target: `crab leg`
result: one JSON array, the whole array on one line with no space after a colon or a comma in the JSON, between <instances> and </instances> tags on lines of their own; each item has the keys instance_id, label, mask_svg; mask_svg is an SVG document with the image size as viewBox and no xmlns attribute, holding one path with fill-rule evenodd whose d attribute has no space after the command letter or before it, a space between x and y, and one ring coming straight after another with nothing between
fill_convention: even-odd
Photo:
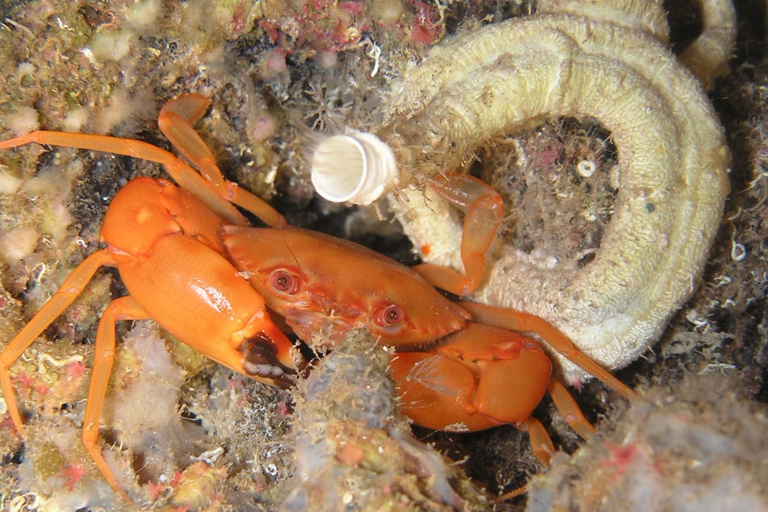
<instances>
[{"instance_id":1,"label":"crab leg","mask_svg":"<svg viewBox=\"0 0 768 512\"><path fill-rule=\"evenodd\" d=\"M555 448L550 437L545 428L540 421L530 416L529 418L517 426L519 429L528 433L531 446L534 455L541 465L549 467L552 455L555 453ZM495 498L494 502L502 502L527 493L528 491L528 484L515 489Z\"/></svg>"},{"instance_id":2,"label":"crab leg","mask_svg":"<svg viewBox=\"0 0 768 512\"><path fill-rule=\"evenodd\" d=\"M114 474L108 465L98 444L99 427L103 409L104 402L115 354L115 325L116 321L147 319L151 317L129 296L125 296L112 301L103 313L100 320L95 345L95 357L84 420L83 443L104 477L113 489L122 496L124 500L131 501L117 481Z\"/></svg>"},{"instance_id":3,"label":"crab leg","mask_svg":"<svg viewBox=\"0 0 768 512\"><path fill-rule=\"evenodd\" d=\"M553 377L550 382L548 392L553 400L558 410L563 416L571 428L575 431L584 439L588 439L596 430L594 426L584 417L583 413L574 399L566 389L563 384Z\"/></svg>"},{"instance_id":4,"label":"crab leg","mask_svg":"<svg viewBox=\"0 0 768 512\"><path fill-rule=\"evenodd\" d=\"M584 417L583 413L574 399L557 379L551 377L548 391L557 409L572 429L584 439L588 439L596 431L593 425ZM534 455L542 465L549 466L552 454L556 453L552 441L544 426L536 418L530 417L517 426L529 433L529 439Z\"/></svg>"},{"instance_id":5,"label":"crab leg","mask_svg":"<svg viewBox=\"0 0 768 512\"><path fill-rule=\"evenodd\" d=\"M71 274L51 298L29 322L9 343L0 353L0 381L10 416L19 433L23 434L24 431L9 373L9 368L37 338L43 330L49 326L82 292L98 268L105 265L113 266L114 263L106 248L87 257Z\"/></svg>"},{"instance_id":6,"label":"crab leg","mask_svg":"<svg viewBox=\"0 0 768 512\"><path fill-rule=\"evenodd\" d=\"M221 196L251 212L267 224L274 227L282 227L287 225L285 218L263 200L245 190L239 188L237 184L224 179L212 153L200 136L191 125L204 114L210 104L210 100L202 95L190 93L171 100L161 109L158 120L161 131L182 154L197 166L202 175Z\"/></svg>"},{"instance_id":7,"label":"crab leg","mask_svg":"<svg viewBox=\"0 0 768 512\"><path fill-rule=\"evenodd\" d=\"M466 277L447 267L426 263L413 268L433 285L458 295L467 295L476 289L482 280L485 267L485 256L496 234L503 210L503 201L494 189L485 183L469 175L457 173L452 173L432 179L431 186L436 192L462 210L465 215L461 245L461 257Z\"/></svg>"},{"instance_id":8,"label":"crab leg","mask_svg":"<svg viewBox=\"0 0 768 512\"><path fill-rule=\"evenodd\" d=\"M553 326L541 318L534 315L508 309L468 302L458 302L460 306L471 313L475 321L515 331L532 332L537 334L556 351L590 374L628 398L636 397L636 393L575 347L569 339Z\"/></svg>"},{"instance_id":9,"label":"crab leg","mask_svg":"<svg viewBox=\"0 0 768 512\"><path fill-rule=\"evenodd\" d=\"M539 462L546 467L550 466L551 457L555 453L555 449L551 439L545 428L537 418L529 417L517 427L529 434L529 441L534 455Z\"/></svg>"},{"instance_id":10,"label":"crab leg","mask_svg":"<svg viewBox=\"0 0 768 512\"><path fill-rule=\"evenodd\" d=\"M551 375L551 361L535 341L517 333L495 327L470 322L464 329L450 335L432 353L420 352L398 352L391 361L391 376L395 380L402 403L402 412L413 419L415 423L429 428L468 431L482 430L506 423L521 425L530 415L547 391Z\"/></svg>"},{"instance_id":11,"label":"crab leg","mask_svg":"<svg viewBox=\"0 0 768 512\"><path fill-rule=\"evenodd\" d=\"M48 131L36 131L23 136L0 142L0 150L34 143L76 148L113 153L142 159L162 164L177 183L196 197L229 223L237 225L248 225L247 221L232 204L219 194L191 167L178 157L167 151L138 140L98 135Z\"/></svg>"},{"instance_id":12,"label":"crab leg","mask_svg":"<svg viewBox=\"0 0 768 512\"><path fill-rule=\"evenodd\" d=\"M543 426L530 415L548 391L557 408L569 424L580 436L587 438L595 431L567 390L551 376L551 361L535 341L518 333L496 327L469 322L465 329L451 335L431 353L415 352L396 353L391 362L391 376L396 381L402 405L400 410L416 423L429 428L465 431L479 430L507 423L512 424L529 433L532 448L537 459L544 465L548 465L554 449L552 442Z\"/></svg>"}]
</instances>

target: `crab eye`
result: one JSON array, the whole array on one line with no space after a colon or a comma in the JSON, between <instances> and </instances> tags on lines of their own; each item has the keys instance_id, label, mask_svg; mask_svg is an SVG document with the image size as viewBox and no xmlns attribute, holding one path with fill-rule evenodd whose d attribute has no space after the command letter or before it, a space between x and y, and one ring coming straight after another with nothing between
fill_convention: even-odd
<instances>
[{"instance_id":1,"label":"crab eye","mask_svg":"<svg viewBox=\"0 0 768 512\"><path fill-rule=\"evenodd\" d=\"M277 291L291 295L293 295L299 292L300 284L300 280L299 276L290 273L284 270L275 270L270 277L270 282L273 288Z\"/></svg>"},{"instance_id":2,"label":"crab eye","mask_svg":"<svg viewBox=\"0 0 768 512\"><path fill-rule=\"evenodd\" d=\"M379 326L386 327L397 324L403 321L405 317L405 313L403 309L396 304L389 304L377 310L374 316L374 323Z\"/></svg>"}]
</instances>

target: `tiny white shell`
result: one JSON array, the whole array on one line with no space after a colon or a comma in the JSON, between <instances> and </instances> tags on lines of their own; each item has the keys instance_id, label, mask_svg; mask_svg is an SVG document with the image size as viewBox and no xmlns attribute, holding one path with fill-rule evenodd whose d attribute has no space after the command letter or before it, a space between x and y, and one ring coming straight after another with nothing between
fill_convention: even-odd
<instances>
[{"instance_id":1,"label":"tiny white shell","mask_svg":"<svg viewBox=\"0 0 768 512\"><path fill-rule=\"evenodd\" d=\"M593 175L597 168L597 164L592 160L581 160L577 165L577 170L578 174L582 176L587 178Z\"/></svg>"}]
</instances>

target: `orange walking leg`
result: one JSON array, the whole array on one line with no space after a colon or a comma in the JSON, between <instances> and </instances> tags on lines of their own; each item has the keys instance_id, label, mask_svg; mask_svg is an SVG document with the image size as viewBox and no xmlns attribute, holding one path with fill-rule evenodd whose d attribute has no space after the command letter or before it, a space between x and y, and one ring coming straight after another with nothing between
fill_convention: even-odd
<instances>
[{"instance_id":1,"label":"orange walking leg","mask_svg":"<svg viewBox=\"0 0 768 512\"><path fill-rule=\"evenodd\" d=\"M569 339L553 326L541 318L533 315L509 309L467 302L458 302L460 306L470 312L477 322L516 331L533 332L537 334L556 351L587 372L628 398L636 397L636 393L583 353L577 349Z\"/></svg>"},{"instance_id":2,"label":"orange walking leg","mask_svg":"<svg viewBox=\"0 0 768 512\"><path fill-rule=\"evenodd\" d=\"M27 135L0 142L0 150L34 143L99 151L138 158L162 164L166 170L178 184L200 200L229 223L236 225L247 226L248 222L230 202L213 190L206 180L191 167L178 157L167 151L142 141L108 136L50 131L36 131Z\"/></svg>"},{"instance_id":3,"label":"orange walking leg","mask_svg":"<svg viewBox=\"0 0 768 512\"><path fill-rule=\"evenodd\" d=\"M558 410L565 418L567 422L582 438L586 439L596 431L585 417L575 401L560 382L552 377L548 390ZM529 417L519 428L528 431L531 445L534 455L541 464L546 466L550 465L551 457L555 452L554 446L546 430L540 422L533 417ZM523 494L527 492L527 485L513 490L498 497L495 501L504 501Z\"/></svg>"},{"instance_id":4,"label":"orange walking leg","mask_svg":"<svg viewBox=\"0 0 768 512\"><path fill-rule=\"evenodd\" d=\"M533 454L540 463L545 466L549 466L552 456L555 452L555 448L549 435L540 421L532 417L528 417L519 427L523 430L528 432Z\"/></svg>"},{"instance_id":5,"label":"orange walking leg","mask_svg":"<svg viewBox=\"0 0 768 512\"><path fill-rule=\"evenodd\" d=\"M462 210L465 215L461 245L461 257L464 268L465 276L450 268L432 264L422 264L413 268L433 285L458 295L467 295L478 287L483 277L485 266L485 256L496 234L503 210L503 201L494 189L480 180L465 174L455 173L433 179L431 185L436 192Z\"/></svg>"},{"instance_id":6,"label":"orange walking leg","mask_svg":"<svg viewBox=\"0 0 768 512\"><path fill-rule=\"evenodd\" d=\"M555 452L554 446L546 430L538 420L530 416L527 420L518 425L519 429L528 432L533 453L539 463L545 466L550 466L551 457ZM527 493L527 485L517 488L498 497L493 501L502 502Z\"/></svg>"},{"instance_id":7,"label":"orange walking leg","mask_svg":"<svg viewBox=\"0 0 768 512\"><path fill-rule=\"evenodd\" d=\"M197 167L213 189L224 198L248 210L270 226L283 227L288 225L284 217L263 200L247 191L242 189L235 183L225 180L209 148L191 125L205 113L211 101L202 95L190 93L171 100L161 109L158 121L161 130L177 149Z\"/></svg>"},{"instance_id":8,"label":"orange walking leg","mask_svg":"<svg viewBox=\"0 0 768 512\"><path fill-rule=\"evenodd\" d=\"M0 354L0 381L8 410L14 424L19 432L23 434L23 427L10 376L9 368L37 338L81 293L99 267L106 265L115 265L106 248L87 257L71 274L51 298L29 322L9 343Z\"/></svg>"},{"instance_id":9,"label":"orange walking leg","mask_svg":"<svg viewBox=\"0 0 768 512\"><path fill-rule=\"evenodd\" d=\"M554 402L558 410L563 416L570 427L580 435L583 439L587 439L596 431L594 427L586 418L576 402L563 385L556 379L552 377L549 384L548 391Z\"/></svg>"},{"instance_id":10,"label":"orange walking leg","mask_svg":"<svg viewBox=\"0 0 768 512\"><path fill-rule=\"evenodd\" d=\"M125 320L149 319L147 313L129 296L125 296L112 301L101 316L95 344L95 356L84 420L83 443L104 477L115 491L127 501L131 501L118 482L114 474L107 464L101 449L97 444L99 431L100 420L102 415L104 402L115 354L115 322Z\"/></svg>"}]
</instances>

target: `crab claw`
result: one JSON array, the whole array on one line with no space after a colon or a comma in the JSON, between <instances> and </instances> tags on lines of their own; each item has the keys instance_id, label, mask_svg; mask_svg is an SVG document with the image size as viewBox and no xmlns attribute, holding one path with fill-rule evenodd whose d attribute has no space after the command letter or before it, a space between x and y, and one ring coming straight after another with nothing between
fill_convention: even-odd
<instances>
[{"instance_id":1,"label":"crab claw","mask_svg":"<svg viewBox=\"0 0 768 512\"><path fill-rule=\"evenodd\" d=\"M285 389L295 383L296 370L292 366L292 362L290 354L291 343L279 329L273 325L259 332L257 336L245 339L238 349L242 354L241 366L242 372L250 377L265 380Z\"/></svg>"},{"instance_id":2,"label":"crab claw","mask_svg":"<svg viewBox=\"0 0 768 512\"><path fill-rule=\"evenodd\" d=\"M295 383L296 375L291 354L293 344L272 320L265 306L261 305L258 310L242 329L232 334L226 344L221 345L224 350L220 353L226 360L211 356L209 347L208 355L240 373L257 380L283 388L287 388Z\"/></svg>"},{"instance_id":3,"label":"crab claw","mask_svg":"<svg viewBox=\"0 0 768 512\"><path fill-rule=\"evenodd\" d=\"M446 338L445 343L430 352L396 354L392 359L391 375L396 382L402 402L402 412L417 424L428 428L463 432L482 430L506 423L519 424L527 419L545 394L550 383L552 364L536 342L517 333L481 324L468 323L466 328Z\"/></svg>"}]
</instances>

